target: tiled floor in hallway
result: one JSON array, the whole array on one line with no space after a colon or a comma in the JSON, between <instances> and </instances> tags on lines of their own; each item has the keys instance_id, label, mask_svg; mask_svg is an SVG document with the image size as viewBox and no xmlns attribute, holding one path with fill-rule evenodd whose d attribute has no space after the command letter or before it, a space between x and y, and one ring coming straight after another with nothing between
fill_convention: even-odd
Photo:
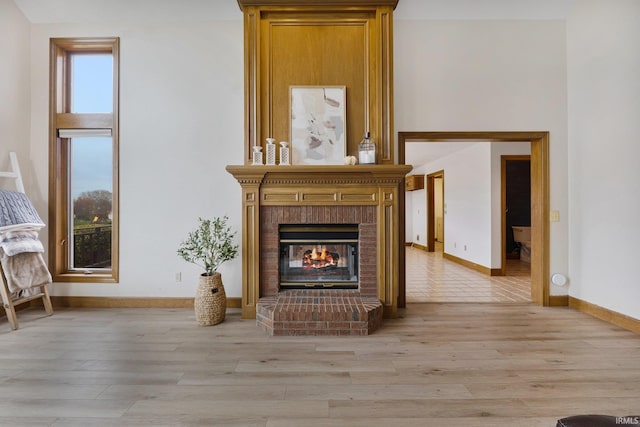
<instances>
[{"instance_id":1,"label":"tiled floor in hallway","mask_svg":"<svg viewBox=\"0 0 640 427\"><path fill-rule=\"evenodd\" d=\"M441 247L434 252L428 252L411 247L406 247L406 299L407 303L428 302L530 302L530 265L519 260L507 260L507 276L488 276L443 258Z\"/></svg>"}]
</instances>

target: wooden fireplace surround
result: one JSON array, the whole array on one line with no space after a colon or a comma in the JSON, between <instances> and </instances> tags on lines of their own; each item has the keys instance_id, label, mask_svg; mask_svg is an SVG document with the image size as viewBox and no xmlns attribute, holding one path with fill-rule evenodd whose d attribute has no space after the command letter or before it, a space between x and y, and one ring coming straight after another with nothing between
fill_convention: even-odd
<instances>
[{"instance_id":1,"label":"wooden fireplace surround","mask_svg":"<svg viewBox=\"0 0 640 427\"><path fill-rule=\"evenodd\" d=\"M256 303L261 298L260 270L261 206L375 206L378 250L376 279L377 295L383 305L385 318L396 315L403 246L401 234L404 193L404 177L412 166L398 165L393 129L393 12L399 0L237 0L244 17L245 108L244 164L227 166L227 171L237 179L242 188L242 262L243 274L242 297L242 318L256 318ZM317 86L337 85L346 87L346 155L357 155L357 148L364 132L369 131L376 142L377 165L252 166L252 146L264 145L267 137L290 141L290 86Z\"/></svg>"},{"instance_id":2,"label":"wooden fireplace surround","mask_svg":"<svg viewBox=\"0 0 640 427\"><path fill-rule=\"evenodd\" d=\"M242 318L256 318L256 304L264 291L261 287L260 266L262 244L260 231L262 206L376 206L377 267L376 276L377 296L384 306L384 317L394 317L397 312L401 250L405 249L400 239L400 224L401 200L404 190L404 177L412 169L410 165L304 166L262 166L238 165L225 168L240 182L242 190Z\"/></svg>"}]
</instances>

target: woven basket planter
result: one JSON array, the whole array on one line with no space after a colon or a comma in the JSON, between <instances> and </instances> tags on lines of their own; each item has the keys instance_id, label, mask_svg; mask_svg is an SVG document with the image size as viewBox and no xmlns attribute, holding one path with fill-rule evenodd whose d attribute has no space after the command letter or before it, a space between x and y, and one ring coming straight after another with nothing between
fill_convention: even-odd
<instances>
[{"instance_id":1,"label":"woven basket planter","mask_svg":"<svg viewBox=\"0 0 640 427\"><path fill-rule=\"evenodd\" d=\"M214 272L212 276L201 275L194 302L196 320L200 326L208 326L220 323L225 320L226 308L226 295L220 273Z\"/></svg>"}]
</instances>

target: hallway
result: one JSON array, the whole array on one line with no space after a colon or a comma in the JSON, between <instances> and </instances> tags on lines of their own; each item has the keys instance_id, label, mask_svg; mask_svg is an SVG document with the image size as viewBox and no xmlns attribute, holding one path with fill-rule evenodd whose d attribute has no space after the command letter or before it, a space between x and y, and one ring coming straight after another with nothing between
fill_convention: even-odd
<instances>
[{"instance_id":1,"label":"hallway","mask_svg":"<svg viewBox=\"0 0 640 427\"><path fill-rule=\"evenodd\" d=\"M442 244L437 244L436 252L429 252L411 247L406 247L406 303L437 302L490 302L519 303L531 301L530 292L530 264L515 260L507 260L507 276L489 276L442 258Z\"/></svg>"}]
</instances>

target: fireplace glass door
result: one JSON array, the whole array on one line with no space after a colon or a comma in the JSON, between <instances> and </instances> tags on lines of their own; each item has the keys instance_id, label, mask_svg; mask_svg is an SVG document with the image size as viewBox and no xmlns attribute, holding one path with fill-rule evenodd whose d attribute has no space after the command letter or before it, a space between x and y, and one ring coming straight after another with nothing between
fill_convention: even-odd
<instances>
[{"instance_id":1,"label":"fireplace glass door","mask_svg":"<svg viewBox=\"0 0 640 427\"><path fill-rule=\"evenodd\" d=\"M280 225L280 289L320 288L358 289L358 226L350 224L307 224L303 225Z\"/></svg>"}]
</instances>

